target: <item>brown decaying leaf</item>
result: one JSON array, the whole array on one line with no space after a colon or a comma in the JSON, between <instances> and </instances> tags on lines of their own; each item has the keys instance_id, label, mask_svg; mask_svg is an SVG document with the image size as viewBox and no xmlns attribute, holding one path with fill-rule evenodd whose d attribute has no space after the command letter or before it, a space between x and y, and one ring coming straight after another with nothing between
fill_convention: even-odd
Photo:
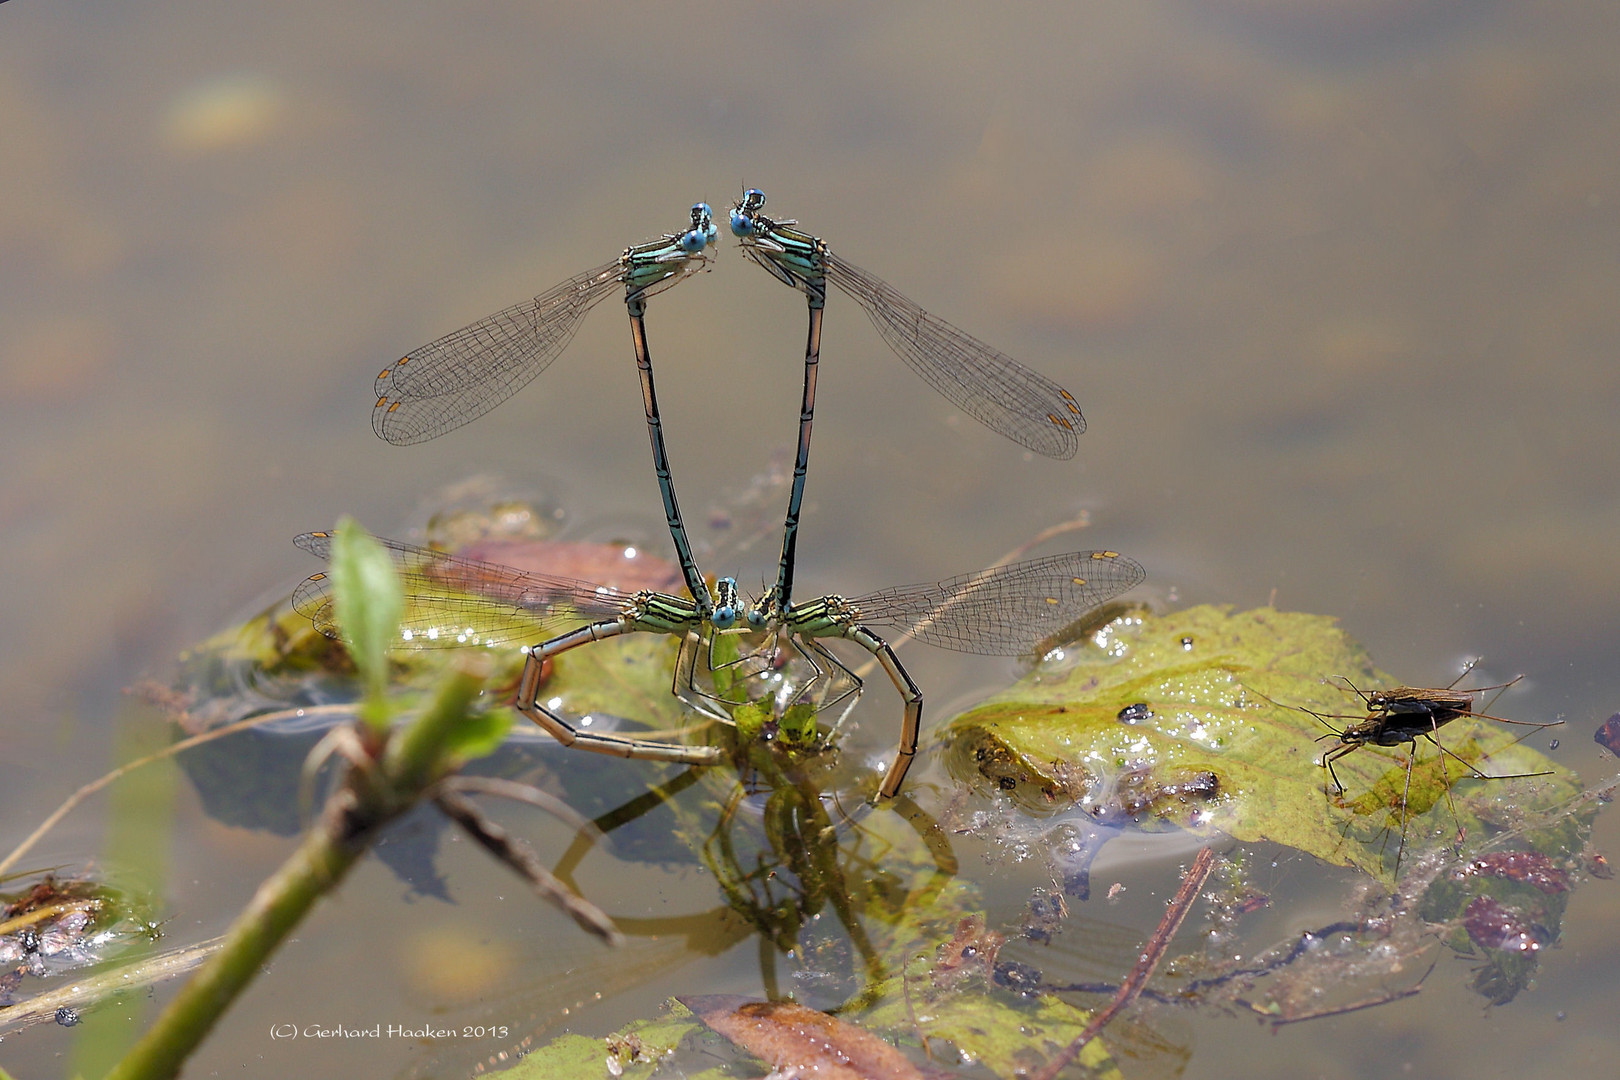
<instances>
[{"instance_id":1,"label":"brown decaying leaf","mask_svg":"<svg viewBox=\"0 0 1620 1080\"><path fill-rule=\"evenodd\" d=\"M925 1080L925 1074L889 1043L852 1024L792 1002L767 1002L734 995L683 996L676 999L710 1028L781 1071L793 1069L819 1080Z\"/></svg>"}]
</instances>

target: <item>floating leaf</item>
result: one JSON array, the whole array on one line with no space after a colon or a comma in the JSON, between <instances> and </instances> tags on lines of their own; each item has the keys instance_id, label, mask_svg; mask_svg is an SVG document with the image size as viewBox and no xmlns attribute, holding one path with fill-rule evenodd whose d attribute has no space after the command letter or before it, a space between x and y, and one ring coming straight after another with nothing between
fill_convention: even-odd
<instances>
[{"instance_id":1,"label":"floating leaf","mask_svg":"<svg viewBox=\"0 0 1620 1080\"><path fill-rule=\"evenodd\" d=\"M1334 762L1347 793L1336 797L1318 763L1326 727L1308 712L1359 719L1367 711L1361 700L1327 679L1347 677L1363 688L1392 685L1395 681L1375 670L1362 649L1327 617L1262 609L1239 613L1205 605L1157 617L1139 612L1121 616L948 726L948 762L954 774L1009 791L1019 804L1040 814L1079 806L1097 821L1147 829L1186 828L1204 835L1218 831L1242 841L1269 840L1387 877L1393 868L1403 823L1414 840L1432 832L1457 833L1447 806L1449 789L1464 830L1477 837L1482 821L1465 810L1463 795L1518 799L1549 807L1578 791L1573 774L1516 742L1523 732L1483 719L1458 719L1442 729L1438 737L1459 762L1421 743L1407 793L1407 747L1363 747ZM1463 762L1488 773L1551 772L1536 779L1483 781L1472 777Z\"/></svg>"}]
</instances>

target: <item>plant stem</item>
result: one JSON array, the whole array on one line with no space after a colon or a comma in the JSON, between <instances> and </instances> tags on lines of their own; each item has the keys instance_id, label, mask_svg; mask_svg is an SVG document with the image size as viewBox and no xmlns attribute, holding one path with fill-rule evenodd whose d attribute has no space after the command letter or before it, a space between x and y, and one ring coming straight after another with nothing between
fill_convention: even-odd
<instances>
[{"instance_id":1,"label":"plant stem","mask_svg":"<svg viewBox=\"0 0 1620 1080\"><path fill-rule=\"evenodd\" d=\"M246 909L233 923L218 954L184 986L154 1024L109 1075L107 1080L163 1080L173 1077L243 989L252 981L278 946L324 893L334 888L364 852L380 827L411 808L450 767L448 743L482 684L488 664L458 663L424 714L406 729L394 733L376 766L352 768L346 783L330 797L318 822L291 857L259 887Z\"/></svg>"}]
</instances>

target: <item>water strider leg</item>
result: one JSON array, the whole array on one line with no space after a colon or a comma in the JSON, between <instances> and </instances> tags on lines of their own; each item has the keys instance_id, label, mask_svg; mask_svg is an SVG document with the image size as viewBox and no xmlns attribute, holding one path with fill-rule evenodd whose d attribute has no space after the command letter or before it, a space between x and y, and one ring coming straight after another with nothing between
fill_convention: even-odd
<instances>
[{"instance_id":1,"label":"water strider leg","mask_svg":"<svg viewBox=\"0 0 1620 1080\"><path fill-rule=\"evenodd\" d=\"M720 762L723 752L716 746L695 747L579 730L548 709L539 701L540 685L544 661L555 655L586 644L627 633L637 629L623 619L594 623L552 639L531 649L523 671L514 705L525 716L545 730L565 746L619 757L706 765Z\"/></svg>"},{"instance_id":2,"label":"water strider leg","mask_svg":"<svg viewBox=\"0 0 1620 1080\"><path fill-rule=\"evenodd\" d=\"M1333 761L1346 755L1360 748L1361 743L1353 742L1342 744L1327 751L1322 757L1322 766L1329 771L1336 789L1336 794L1342 795L1345 790L1342 784L1338 779L1332 765Z\"/></svg>"},{"instance_id":3,"label":"water strider leg","mask_svg":"<svg viewBox=\"0 0 1620 1080\"><path fill-rule=\"evenodd\" d=\"M1401 807L1401 832L1394 872L1394 879L1398 882L1401 863L1404 855L1404 850L1410 818L1409 797L1411 779L1416 753L1416 742L1414 738L1406 766L1406 774ZM1442 780L1444 783L1444 770L1442 766ZM1449 783L1446 788L1449 801ZM1387 844L1387 834L1383 843Z\"/></svg>"}]
</instances>

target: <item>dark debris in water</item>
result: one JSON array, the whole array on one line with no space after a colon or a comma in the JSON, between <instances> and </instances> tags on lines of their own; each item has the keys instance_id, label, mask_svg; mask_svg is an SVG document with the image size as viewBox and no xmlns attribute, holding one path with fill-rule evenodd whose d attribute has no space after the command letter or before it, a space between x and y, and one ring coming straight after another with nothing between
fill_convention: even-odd
<instances>
[{"instance_id":1,"label":"dark debris in water","mask_svg":"<svg viewBox=\"0 0 1620 1080\"><path fill-rule=\"evenodd\" d=\"M1594 739L1599 745L1613 753L1620 754L1620 713L1616 713L1610 717L1598 728L1594 735Z\"/></svg>"},{"instance_id":2,"label":"dark debris in water","mask_svg":"<svg viewBox=\"0 0 1620 1080\"><path fill-rule=\"evenodd\" d=\"M1499 950L1511 953L1528 953L1538 951L1543 945L1536 928L1522 917L1519 912L1488 896L1480 896L1471 901L1464 913L1464 925L1471 940L1483 948Z\"/></svg>"},{"instance_id":3,"label":"dark debris in water","mask_svg":"<svg viewBox=\"0 0 1620 1080\"><path fill-rule=\"evenodd\" d=\"M1571 888L1570 874L1547 856L1535 852L1516 851L1483 854L1465 865L1460 873L1467 875L1484 875L1527 884L1549 895L1566 892Z\"/></svg>"},{"instance_id":4,"label":"dark debris in water","mask_svg":"<svg viewBox=\"0 0 1620 1080\"><path fill-rule=\"evenodd\" d=\"M59 878L49 873L19 892L0 893L0 1005L10 1005L26 977L43 978L78 971L115 957L133 942L154 940L157 935L154 925L139 914L124 894L97 881L81 878Z\"/></svg>"}]
</instances>

